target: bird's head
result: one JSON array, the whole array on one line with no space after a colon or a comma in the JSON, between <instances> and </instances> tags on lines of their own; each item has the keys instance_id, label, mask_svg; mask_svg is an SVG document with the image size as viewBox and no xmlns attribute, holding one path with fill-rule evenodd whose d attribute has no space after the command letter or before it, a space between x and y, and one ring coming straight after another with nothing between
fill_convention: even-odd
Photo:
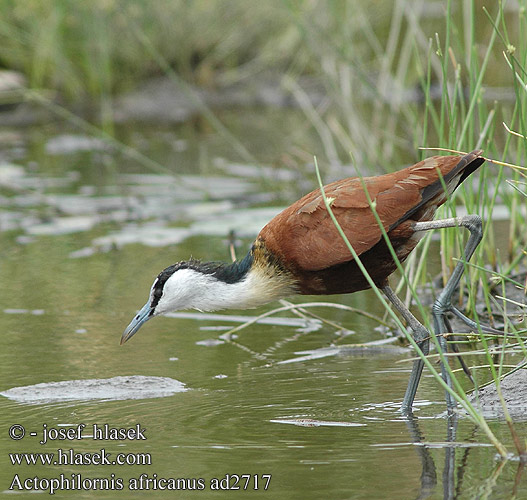
<instances>
[{"instance_id":1,"label":"bird's head","mask_svg":"<svg viewBox=\"0 0 527 500\"><path fill-rule=\"evenodd\" d=\"M184 309L197 308L200 302L199 295L201 292L201 283L206 276L195 268L195 261L189 261L187 262L180 262L164 269L156 278L151 288L148 300L126 328L122 335L120 344L123 344L133 336L141 327L146 322L153 317Z\"/></svg>"},{"instance_id":2,"label":"bird's head","mask_svg":"<svg viewBox=\"0 0 527 500\"><path fill-rule=\"evenodd\" d=\"M254 256L251 250L242 260L229 264L218 262L203 262L196 260L183 261L166 268L156 278L151 288L148 301L129 324L123 333L121 339L121 345L132 337L146 321L156 316L184 309L196 309L200 311L212 311L222 309L244 309L257 307L273 300L290 295L296 291L295 285L290 276L266 261L254 266Z\"/></svg>"}]
</instances>

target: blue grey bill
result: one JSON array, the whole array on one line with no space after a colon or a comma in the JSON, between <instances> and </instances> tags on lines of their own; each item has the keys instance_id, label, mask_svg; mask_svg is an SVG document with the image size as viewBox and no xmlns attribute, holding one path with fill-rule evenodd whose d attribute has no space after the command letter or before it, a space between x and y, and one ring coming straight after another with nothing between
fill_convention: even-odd
<instances>
[{"instance_id":1,"label":"blue grey bill","mask_svg":"<svg viewBox=\"0 0 527 500\"><path fill-rule=\"evenodd\" d=\"M136 315L124 331L121 337L120 344L124 344L128 340L140 329L143 324L151 318L150 313L151 308L148 302L143 307Z\"/></svg>"}]
</instances>

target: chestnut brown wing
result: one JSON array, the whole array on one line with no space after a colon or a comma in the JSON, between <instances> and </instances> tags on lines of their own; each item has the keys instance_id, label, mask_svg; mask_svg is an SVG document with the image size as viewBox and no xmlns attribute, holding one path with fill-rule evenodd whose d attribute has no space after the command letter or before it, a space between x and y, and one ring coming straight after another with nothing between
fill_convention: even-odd
<instances>
[{"instance_id":1,"label":"chestnut brown wing","mask_svg":"<svg viewBox=\"0 0 527 500\"><path fill-rule=\"evenodd\" d=\"M355 251L360 255L374 246L383 237L375 216L371 210L363 186L364 182L385 230L391 230L411 212L424 201L422 195L424 190L435 184L435 189L427 189L428 200L438 199L427 211L431 219L436 208L445 201L446 196L436 196L443 191L442 185L439 181L439 170L444 178L460 161L461 156L447 156L443 157L432 157L400 171L376 177L343 179L327 185L324 189L326 195L331 202L331 208ZM261 231L258 238L263 241L268 250L280 257L286 266L302 270L317 271L352 260L352 255L336 229L325 206L319 189L306 195L272 219Z\"/></svg>"}]
</instances>

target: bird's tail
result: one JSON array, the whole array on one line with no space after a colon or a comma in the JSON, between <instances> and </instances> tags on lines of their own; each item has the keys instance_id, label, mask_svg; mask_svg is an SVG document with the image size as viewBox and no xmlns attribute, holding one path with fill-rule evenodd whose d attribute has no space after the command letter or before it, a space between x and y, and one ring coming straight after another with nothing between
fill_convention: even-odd
<instances>
[{"instance_id":1,"label":"bird's tail","mask_svg":"<svg viewBox=\"0 0 527 500\"><path fill-rule=\"evenodd\" d=\"M459 158L460 158L456 165L448 171L442 174L442 179L437 179L436 181L425 187L421 193L421 201L389 228L395 227L403 221L408 219L440 193L444 193L444 186L446 185L451 195L464 180L485 162L485 158L481 156L482 150L475 150ZM441 204L446 200L445 196L439 204Z\"/></svg>"},{"instance_id":2,"label":"bird's tail","mask_svg":"<svg viewBox=\"0 0 527 500\"><path fill-rule=\"evenodd\" d=\"M486 161L481 155L482 150L475 150L459 158L456 165L447 172L442 172L442 178L427 186L421 193L422 199L419 205L414 208L414 211L427 202L436 196L439 192L444 191L444 186L447 186L449 194L452 194L463 181ZM449 157L453 159L456 157Z\"/></svg>"},{"instance_id":3,"label":"bird's tail","mask_svg":"<svg viewBox=\"0 0 527 500\"><path fill-rule=\"evenodd\" d=\"M445 176L445 181L448 185L448 180L455 178L459 173L459 179L454 189L458 187L462 182L476 170L485 162L485 158L481 156L482 150L474 150L461 158L457 165Z\"/></svg>"}]
</instances>

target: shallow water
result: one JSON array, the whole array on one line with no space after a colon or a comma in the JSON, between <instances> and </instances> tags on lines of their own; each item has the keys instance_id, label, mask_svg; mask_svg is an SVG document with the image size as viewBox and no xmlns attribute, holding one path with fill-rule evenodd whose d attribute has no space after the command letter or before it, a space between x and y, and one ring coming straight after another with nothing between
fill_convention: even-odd
<instances>
[{"instance_id":1,"label":"shallow water","mask_svg":"<svg viewBox=\"0 0 527 500\"><path fill-rule=\"evenodd\" d=\"M41 384L24 392L40 394L41 400L0 397L0 438L4 466L0 468L0 491L7 494L14 477L84 479L85 491L75 491L75 497L109 496L92 490L95 478L107 478L124 498L149 497L147 492L131 490L137 479L179 478L178 488L206 488L206 497L261 496L266 485L269 498L394 498L494 498L527 497L526 480L517 476L517 461L501 462L483 434L466 419L449 423L443 416L443 393L428 375L420 386L415 422L402 419L398 411L409 373L408 352L397 345L319 350L324 348L386 339L374 321L340 310L317 308L315 313L342 324L340 331L316 321L305 322L290 311L239 332L233 342L226 342L223 334L243 319L235 316L261 314L280 303L255 311L233 311L229 317L182 314L149 322L129 343L119 347L120 333L146 299L153 278L163 267L192 255L212 259L228 259L228 230L235 229L241 255L258 229L278 210L281 202L273 190L273 180L254 178L255 168L215 159L226 152L215 146L215 139L187 129L158 131L155 144L151 131L121 131L163 165L180 165L184 178L160 177L81 135L75 139L67 126L54 126L47 129L21 131L20 142L4 146L0 171L1 198L0 323L0 391ZM9 453L58 453L57 449L93 454L104 448L113 458L123 452L129 461L150 462L140 465L13 465ZM382 310L369 292L332 299L382 316ZM143 440L93 439L106 423L109 427L138 429ZM153 397L157 379L138 379L134 376L164 377L183 384L187 390ZM42 445L44 425L48 438L85 423L80 439L50 439ZM492 421L490 427L512 452L513 448L506 424ZM136 382L129 399L111 398L117 388ZM194 145L210 143L200 164ZM94 395L81 380L92 380L99 392ZM156 498L173 497L173 492L157 489ZM242 489L246 491L212 490L229 485ZM525 435L526 423L518 423L519 435ZM73 493L64 491L54 495L68 499ZM150 481L150 489L166 483ZM137 387L145 390L138 400ZM192 158L200 167L192 170Z\"/></svg>"}]
</instances>

